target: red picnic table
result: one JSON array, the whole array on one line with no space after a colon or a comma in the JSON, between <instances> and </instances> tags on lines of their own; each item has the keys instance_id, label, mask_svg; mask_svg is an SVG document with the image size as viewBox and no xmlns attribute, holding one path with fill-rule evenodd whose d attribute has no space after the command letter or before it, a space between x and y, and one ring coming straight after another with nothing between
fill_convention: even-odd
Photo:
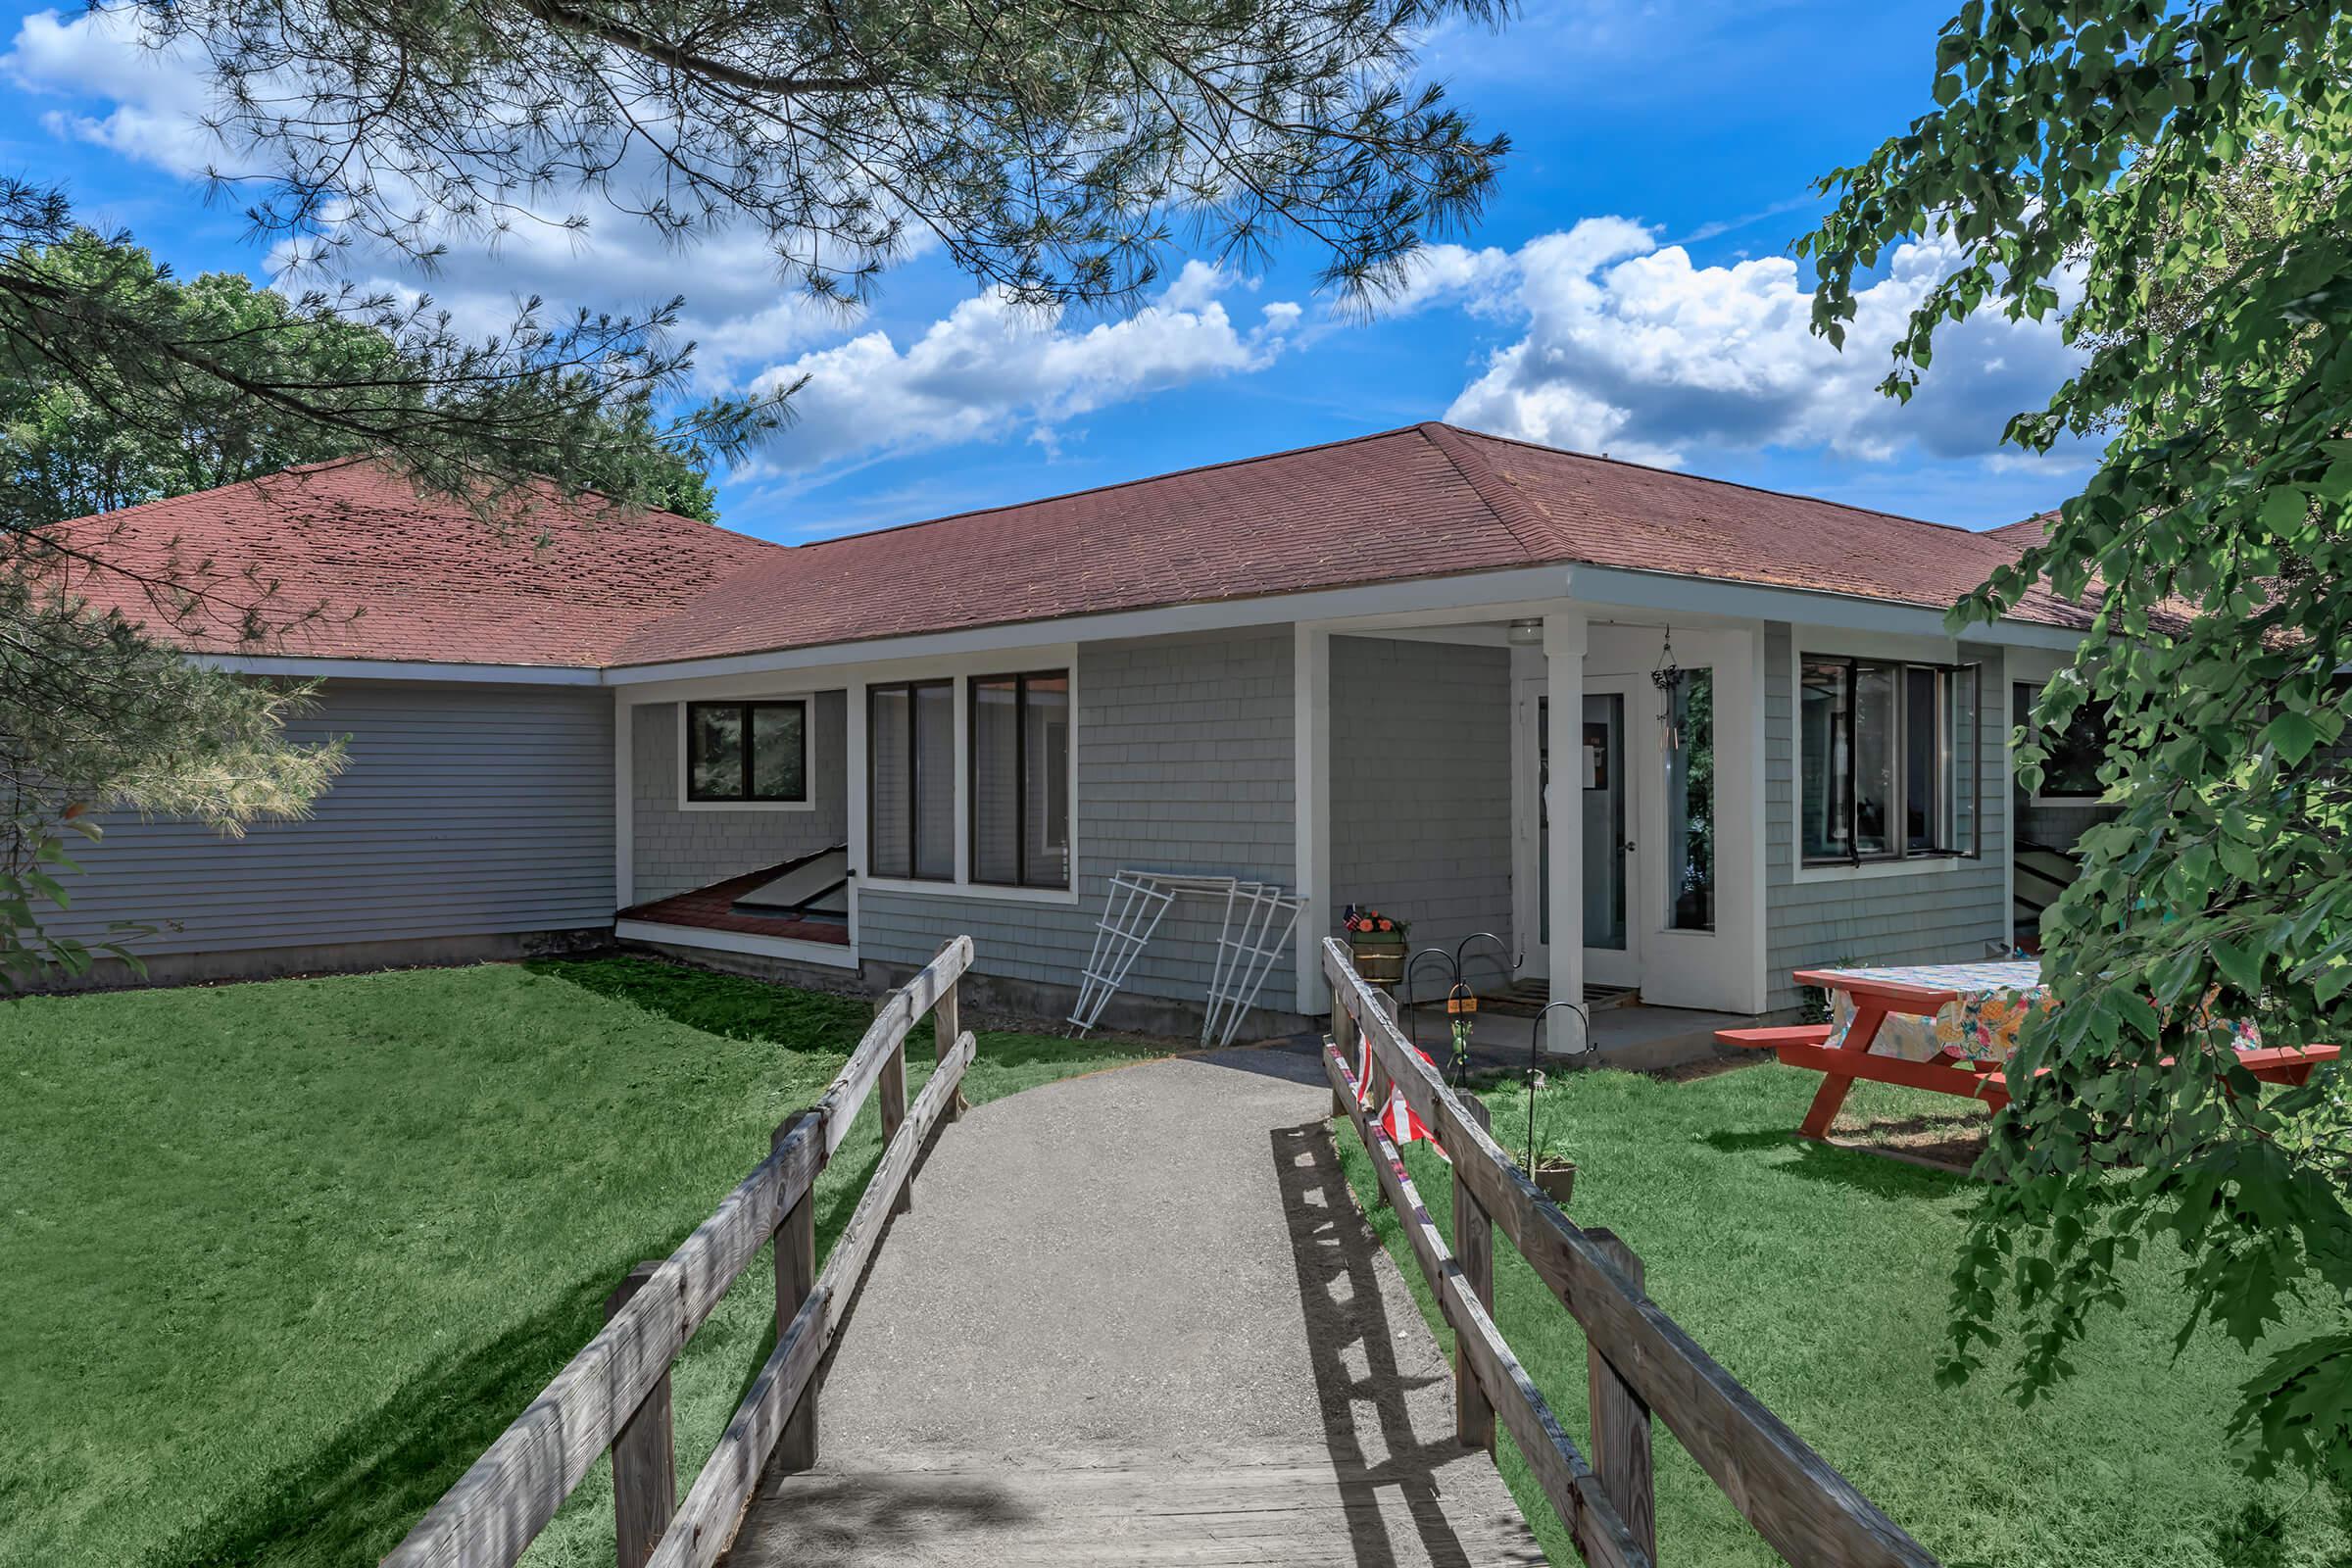
<instances>
[{"instance_id":1,"label":"red picnic table","mask_svg":"<svg viewBox=\"0 0 2352 1568\"><path fill-rule=\"evenodd\" d=\"M1965 964L1805 969L1794 972L1795 982L1824 989L1832 999L1832 1021L1822 1024L1717 1031L1719 1042L1738 1047L1773 1050L1781 1062L1825 1075L1799 1130L1804 1137L1825 1139L1856 1078L1976 1099L1996 1112L2010 1101L2004 1068L2025 1020L2056 1005L2034 960ZM2239 1029L2239 1062L2262 1081L2300 1084L2315 1066L2339 1056L2339 1047L2262 1048L2250 1027Z\"/></svg>"}]
</instances>

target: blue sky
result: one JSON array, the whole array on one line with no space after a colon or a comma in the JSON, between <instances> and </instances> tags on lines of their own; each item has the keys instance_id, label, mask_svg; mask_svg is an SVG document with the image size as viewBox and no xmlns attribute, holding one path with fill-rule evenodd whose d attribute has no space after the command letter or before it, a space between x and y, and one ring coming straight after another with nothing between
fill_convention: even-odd
<instances>
[{"instance_id":1,"label":"blue sky","mask_svg":"<svg viewBox=\"0 0 2352 1568\"><path fill-rule=\"evenodd\" d=\"M2084 476L2084 453L2033 462L1996 446L2006 416L2045 400L2072 364L2053 326L1972 320L1941 345L1926 391L1905 408L1875 397L1887 340L1938 258L1931 251L1891 259L1843 356L1804 333L1806 270L1787 250L1819 209L1810 180L1860 156L1926 108L1935 38L1949 3L1535 3L1502 34L1453 27L1429 40L1425 67L1516 148L1480 229L1431 253L1410 295L1368 323L1334 312L1299 255L1244 277L1172 258L1160 296L1125 317L1037 321L1001 311L933 253L889 273L876 307L853 321L803 308L745 241L673 256L619 215L599 215L586 244L457 254L427 286L464 320L495 326L517 295L627 311L684 292L708 386L741 387L809 373L803 419L720 487L727 524L781 541L809 539L1437 418L1970 526L1996 526L2066 498ZM0 172L63 183L99 226L124 226L182 271L270 269L234 208L207 207L198 172L208 156L187 120L204 106L203 85L74 10L13 9L0 58ZM421 281L385 262L361 272L411 287Z\"/></svg>"}]
</instances>

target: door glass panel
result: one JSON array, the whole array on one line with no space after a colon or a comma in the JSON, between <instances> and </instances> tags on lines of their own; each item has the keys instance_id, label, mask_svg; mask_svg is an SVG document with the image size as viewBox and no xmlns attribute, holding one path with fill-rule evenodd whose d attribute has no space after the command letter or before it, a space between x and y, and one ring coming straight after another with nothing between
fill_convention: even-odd
<instances>
[{"instance_id":1,"label":"door glass panel","mask_svg":"<svg viewBox=\"0 0 2352 1568\"><path fill-rule=\"evenodd\" d=\"M1665 763L1666 831L1660 862L1665 867L1667 927L1681 930L1713 930L1714 924L1715 845L1713 686L1711 669L1685 670L1669 696Z\"/></svg>"},{"instance_id":2,"label":"door glass panel","mask_svg":"<svg viewBox=\"0 0 2352 1568\"><path fill-rule=\"evenodd\" d=\"M1617 694L1588 694L1585 698L1580 768L1583 808L1585 947L1623 951L1627 944L1627 898L1625 853L1626 781L1622 746L1624 698Z\"/></svg>"}]
</instances>

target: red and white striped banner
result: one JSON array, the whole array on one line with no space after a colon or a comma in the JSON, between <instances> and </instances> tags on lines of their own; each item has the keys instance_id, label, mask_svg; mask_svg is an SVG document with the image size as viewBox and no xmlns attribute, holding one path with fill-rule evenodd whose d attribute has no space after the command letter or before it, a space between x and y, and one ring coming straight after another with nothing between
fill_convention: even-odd
<instances>
[{"instance_id":1,"label":"red and white striped banner","mask_svg":"<svg viewBox=\"0 0 2352 1568\"><path fill-rule=\"evenodd\" d=\"M1377 1120L1383 1131L1398 1149L1415 1140L1426 1140L1442 1158L1450 1158L1426 1126L1410 1108L1400 1091L1392 1086L1389 1102L1379 1113ZM1354 1077L1359 1106L1371 1104L1372 1049L1368 1034L1359 1031L1359 1043ZM1416 1052L1427 1062L1430 1058L1416 1048Z\"/></svg>"}]
</instances>

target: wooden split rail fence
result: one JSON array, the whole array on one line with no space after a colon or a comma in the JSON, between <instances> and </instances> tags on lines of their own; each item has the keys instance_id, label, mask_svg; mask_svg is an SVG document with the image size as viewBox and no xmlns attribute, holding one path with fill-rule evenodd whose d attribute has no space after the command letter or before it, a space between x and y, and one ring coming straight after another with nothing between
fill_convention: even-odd
<instances>
[{"instance_id":1,"label":"wooden split rail fence","mask_svg":"<svg viewBox=\"0 0 2352 1568\"><path fill-rule=\"evenodd\" d=\"M973 1035L959 1028L957 981L973 960L972 941L960 935L884 1004L848 1062L818 1102L778 1128L769 1154L665 1260L639 1265L608 1301L608 1323L383 1560L384 1568L510 1568L606 1450L612 1452L617 1568L708 1568L723 1551L772 1451L796 1469L815 1463L817 1399L811 1382L892 1213L906 1211L911 1175L934 1126L960 1113L959 1084L976 1049ZM772 1236L777 1289L775 1347L682 1502L676 1498L668 1377L675 1356ZM885 1152L820 1271L815 1267L813 1185L869 1094L879 1090ZM933 1013L937 1065L911 1105L907 1099L903 1044L925 1010Z\"/></svg>"},{"instance_id":2,"label":"wooden split rail fence","mask_svg":"<svg viewBox=\"0 0 2352 1568\"><path fill-rule=\"evenodd\" d=\"M1463 1443L1493 1451L1496 1419L1509 1431L1587 1562L1609 1568L1648 1568L1656 1556L1650 1446L1652 1419L1662 1422L1777 1553L1799 1568L1936 1568L1936 1561L1714 1360L1643 1293L1640 1261L1611 1235L1573 1224L1489 1135L1483 1106L1456 1097L1397 1027L1392 1001L1357 974L1343 943L1326 938L1323 962L1334 992L1334 1039L1324 1055L1336 1102L1363 1139L1385 1193L1456 1338L1456 1428ZM1499 1228L1588 1335L1594 1468L1570 1439L1493 1320L1493 1231ZM1455 1245L1449 1246L1431 1219L1377 1115L1394 1088L1452 1159ZM1370 1041L1370 1108L1360 1102L1350 1058L1348 1025Z\"/></svg>"}]
</instances>

